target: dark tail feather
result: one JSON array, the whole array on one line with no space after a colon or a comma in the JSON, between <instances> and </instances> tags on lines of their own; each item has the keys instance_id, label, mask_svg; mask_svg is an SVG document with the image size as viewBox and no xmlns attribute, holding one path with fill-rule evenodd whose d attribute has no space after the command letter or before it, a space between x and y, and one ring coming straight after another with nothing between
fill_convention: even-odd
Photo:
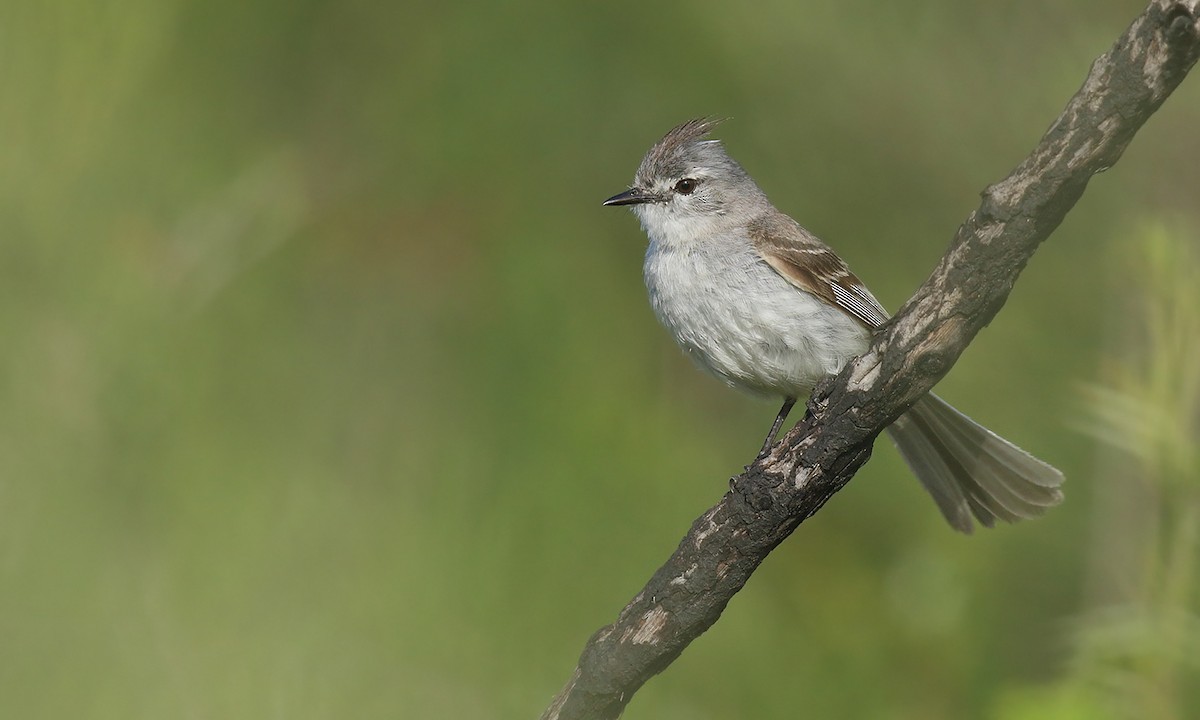
<instances>
[{"instance_id":1,"label":"dark tail feather","mask_svg":"<svg viewBox=\"0 0 1200 720\"><path fill-rule=\"evenodd\" d=\"M997 519L1010 522L1042 515L1046 509L1060 503L1063 497L1060 487L1064 479L1062 473L978 424L936 396L929 394L920 400L888 429L888 433L911 469L936 502L943 515L954 528L967 534L973 531L972 516L985 526L992 527Z\"/></svg>"}]
</instances>

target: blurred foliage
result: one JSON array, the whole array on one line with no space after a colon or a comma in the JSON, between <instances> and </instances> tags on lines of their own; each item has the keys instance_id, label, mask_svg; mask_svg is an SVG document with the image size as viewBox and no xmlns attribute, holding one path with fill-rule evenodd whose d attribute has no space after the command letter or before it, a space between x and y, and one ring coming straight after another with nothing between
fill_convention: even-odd
<instances>
[{"instance_id":1,"label":"blurred foliage","mask_svg":"<svg viewBox=\"0 0 1200 720\"><path fill-rule=\"evenodd\" d=\"M370 3L131 0L49 2L0 4L0 544L0 716L25 718L534 717L560 687L588 634L610 620L751 455L776 408L738 396L691 368L651 317L640 281L643 239L633 219L598 204L627 183L646 147L676 122L699 114L732 116L719 135L781 207L839 248L887 306L897 307L923 279L982 190L1020 160L1140 5L1114 1L963 3L935 0L881 7L777 2L736 9L714 3ZM1071 684L1076 629L1105 598L1092 592L1115 560L1098 527L1151 534L1131 505L1098 502L1112 453L1077 431L1078 381L1108 382L1105 357L1124 355L1125 308L1148 288L1130 276L1143 266L1105 262L1113 246L1135 257L1147 240L1138 219L1169 217L1199 228L1194 191L1200 184L1200 84L1190 78L1145 129L1116 168L1100 178L1026 272L1009 303L938 390L958 406L1068 473L1068 503L1039 521L964 538L951 533L889 448L770 560L712 630L633 700L630 718L1084 718L1095 697Z\"/></svg>"},{"instance_id":2,"label":"blurred foliage","mask_svg":"<svg viewBox=\"0 0 1200 720\"><path fill-rule=\"evenodd\" d=\"M1131 272L1132 291L1119 344L1110 353L1099 384L1087 388L1094 421L1091 429L1107 446L1123 451L1124 462L1109 470L1109 518L1103 518L1101 548L1124 547L1095 573L1092 585L1095 608L1078 623L1073 679L1123 718L1170 720L1200 716L1200 590L1197 585L1200 556L1200 375L1196 365L1200 352L1200 257L1194 229L1168 227L1160 220L1139 231L1137 252L1125 247L1116 253Z\"/></svg>"}]
</instances>

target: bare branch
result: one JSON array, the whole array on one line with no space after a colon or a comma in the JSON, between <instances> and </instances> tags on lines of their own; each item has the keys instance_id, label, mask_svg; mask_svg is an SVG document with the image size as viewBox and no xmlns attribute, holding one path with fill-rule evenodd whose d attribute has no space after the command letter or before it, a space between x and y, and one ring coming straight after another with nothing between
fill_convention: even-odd
<instances>
[{"instance_id":1,"label":"bare branch","mask_svg":"<svg viewBox=\"0 0 1200 720\"><path fill-rule=\"evenodd\" d=\"M868 458L874 438L947 372L977 332L999 312L1026 262L1083 193L1090 178L1115 164L1137 131L1181 81L1200 55L1199 1L1154 0L1108 51L1094 62L1082 86L1027 159L1006 178L983 191L981 204L959 228L951 247L925 283L875 339L868 352L815 390L805 418L765 457L731 482L731 490L695 522L674 553L611 624L599 630L588 642L569 681L542 716L544 720L617 718L640 686L675 660L688 644L716 622L726 605L770 552L846 483Z\"/></svg>"}]
</instances>

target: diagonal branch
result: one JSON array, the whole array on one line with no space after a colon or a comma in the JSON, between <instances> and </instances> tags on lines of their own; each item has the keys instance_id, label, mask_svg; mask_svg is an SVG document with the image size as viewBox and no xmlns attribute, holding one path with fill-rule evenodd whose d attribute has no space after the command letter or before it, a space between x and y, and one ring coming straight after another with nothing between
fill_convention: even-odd
<instances>
[{"instance_id":1,"label":"diagonal branch","mask_svg":"<svg viewBox=\"0 0 1200 720\"><path fill-rule=\"evenodd\" d=\"M612 624L600 629L587 643L570 680L543 715L543 720L617 718L640 685L672 663L689 643L709 628L767 555L849 481L869 456L874 438L947 372L977 332L999 312L1026 262L1083 193L1090 178L1114 165L1139 129L1172 92L1200 56L1200 0L1154 0L1107 52L1094 62L1083 85L1031 153L1008 177L984 190L981 204L959 229L950 248L926 282L874 340L868 352L815 390L805 418L765 457L736 478L720 502L695 521L677 549Z\"/></svg>"}]
</instances>

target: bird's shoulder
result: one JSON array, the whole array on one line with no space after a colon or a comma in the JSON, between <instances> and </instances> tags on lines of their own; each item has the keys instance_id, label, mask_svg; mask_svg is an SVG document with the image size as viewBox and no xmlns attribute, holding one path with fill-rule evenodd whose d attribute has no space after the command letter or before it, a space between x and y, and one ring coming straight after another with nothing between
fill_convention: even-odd
<instances>
[{"instance_id":1,"label":"bird's shoulder","mask_svg":"<svg viewBox=\"0 0 1200 720\"><path fill-rule=\"evenodd\" d=\"M747 224L747 233L752 245L766 263L791 284L848 313L869 328L879 327L887 318L887 313L876 299L836 252L789 216L777 211L760 214Z\"/></svg>"}]
</instances>

